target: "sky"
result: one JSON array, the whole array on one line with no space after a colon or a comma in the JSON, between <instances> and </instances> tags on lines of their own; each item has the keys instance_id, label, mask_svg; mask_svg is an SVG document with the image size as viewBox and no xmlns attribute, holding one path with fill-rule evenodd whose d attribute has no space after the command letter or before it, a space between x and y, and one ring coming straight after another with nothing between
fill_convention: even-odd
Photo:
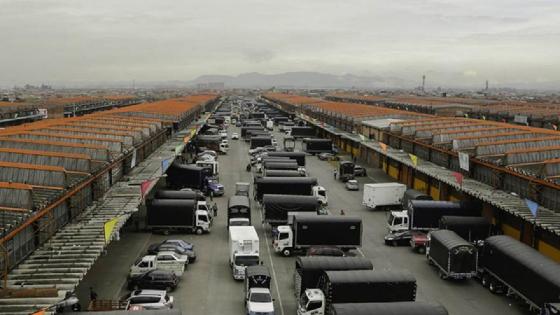
<instances>
[{"instance_id":1,"label":"sky","mask_svg":"<svg viewBox=\"0 0 560 315\"><path fill-rule=\"evenodd\" d=\"M425 73L430 81L438 84L481 85L487 79L496 84L523 82L536 87L560 81L560 0L347 0L286 0L278 1L256 0L162 0L156 1L134 0L36 0L0 0L0 85L52 83L190 80L205 74L235 75L250 72L270 74L297 71L315 71L325 73L388 76L414 80Z\"/></svg>"}]
</instances>

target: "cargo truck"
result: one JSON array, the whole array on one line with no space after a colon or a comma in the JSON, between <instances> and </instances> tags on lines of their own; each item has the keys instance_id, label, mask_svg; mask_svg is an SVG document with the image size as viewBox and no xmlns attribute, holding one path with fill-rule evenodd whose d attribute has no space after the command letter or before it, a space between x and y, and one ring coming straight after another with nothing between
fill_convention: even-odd
<instances>
[{"instance_id":1,"label":"cargo truck","mask_svg":"<svg viewBox=\"0 0 560 315\"><path fill-rule=\"evenodd\" d=\"M303 151L311 154L324 153L332 153L333 151L332 144L332 140L328 139L312 138L304 138L302 143L303 149Z\"/></svg>"},{"instance_id":2,"label":"cargo truck","mask_svg":"<svg viewBox=\"0 0 560 315\"><path fill-rule=\"evenodd\" d=\"M397 315L449 315L448 311L442 305L423 302L384 302L380 303L349 303L333 304L331 311L331 315Z\"/></svg>"},{"instance_id":3,"label":"cargo truck","mask_svg":"<svg viewBox=\"0 0 560 315\"><path fill-rule=\"evenodd\" d=\"M272 138L269 136L252 136L250 139L250 148L253 149L259 147L263 147L272 145Z\"/></svg>"},{"instance_id":4,"label":"cargo truck","mask_svg":"<svg viewBox=\"0 0 560 315\"><path fill-rule=\"evenodd\" d=\"M280 151L276 152L269 152L268 155L270 157L288 157L292 159L296 160L299 166L304 167L305 165L305 159L306 153L302 152L295 152Z\"/></svg>"},{"instance_id":5,"label":"cargo truck","mask_svg":"<svg viewBox=\"0 0 560 315\"><path fill-rule=\"evenodd\" d=\"M279 170L273 169L271 170L265 169L263 175L266 177L305 177L305 174L297 170Z\"/></svg>"},{"instance_id":6,"label":"cargo truck","mask_svg":"<svg viewBox=\"0 0 560 315\"><path fill-rule=\"evenodd\" d=\"M295 126L291 127L291 136L295 138L310 138L315 136L315 132L314 128L310 127L300 126Z\"/></svg>"},{"instance_id":7,"label":"cargo truck","mask_svg":"<svg viewBox=\"0 0 560 315\"><path fill-rule=\"evenodd\" d=\"M156 231L163 231L166 235L169 231L180 230L185 230L200 234L211 231L211 217L207 210L196 209L199 204L196 200L174 199L153 199L146 201L146 208L147 212L146 221L146 225L149 230Z\"/></svg>"},{"instance_id":8,"label":"cargo truck","mask_svg":"<svg viewBox=\"0 0 560 315\"><path fill-rule=\"evenodd\" d=\"M278 232L273 242L273 247L276 252L286 256L306 250L312 246L335 246L341 249L346 250L355 249L361 247L362 241L362 222L361 217L353 216L338 216L298 214L294 216L289 225L282 225L277 227Z\"/></svg>"},{"instance_id":9,"label":"cargo truck","mask_svg":"<svg viewBox=\"0 0 560 315\"><path fill-rule=\"evenodd\" d=\"M445 230L437 230L428 233L428 246L426 252L426 256L429 263L437 268L440 278L445 279L468 279L477 275L478 255L477 248L471 243L462 238L453 231Z\"/></svg>"},{"instance_id":10,"label":"cargo truck","mask_svg":"<svg viewBox=\"0 0 560 315\"><path fill-rule=\"evenodd\" d=\"M410 200L408 204L408 209L403 211L391 211L387 222L387 226L390 232L396 232L408 230L427 231L438 228L441 217L445 215L474 216L480 216L481 210L477 204L466 202L436 201L430 200Z\"/></svg>"},{"instance_id":11,"label":"cargo truck","mask_svg":"<svg viewBox=\"0 0 560 315\"><path fill-rule=\"evenodd\" d=\"M284 224L288 223L288 212L304 212L317 214L320 209L320 203L317 197L313 196L294 195L264 194L262 201L263 218L265 222L273 226Z\"/></svg>"},{"instance_id":12,"label":"cargo truck","mask_svg":"<svg viewBox=\"0 0 560 315\"><path fill-rule=\"evenodd\" d=\"M298 301L302 297L302 293L309 288L316 288L320 277L324 271L331 270L373 270L373 266L370 260L362 257L343 257L321 256L304 256L302 257L297 257L295 262L294 283L295 296Z\"/></svg>"},{"instance_id":13,"label":"cargo truck","mask_svg":"<svg viewBox=\"0 0 560 315\"><path fill-rule=\"evenodd\" d=\"M181 190L157 190L154 196L154 199L180 199L195 200L199 201L204 202L206 201L206 197L199 191L189 190L185 191Z\"/></svg>"},{"instance_id":14,"label":"cargo truck","mask_svg":"<svg viewBox=\"0 0 560 315\"><path fill-rule=\"evenodd\" d=\"M193 164L182 164L176 161L165 171L167 175L166 180L167 184L170 188L178 190L184 188L190 188L199 190L203 192L207 192L207 171L203 168L197 166Z\"/></svg>"},{"instance_id":15,"label":"cargo truck","mask_svg":"<svg viewBox=\"0 0 560 315\"><path fill-rule=\"evenodd\" d=\"M474 243L485 240L487 238L492 235L492 224L484 217L456 216L442 216L439 222L439 228L453 231L459 235L459 236L468 241Z\"/></svg>"},{"instance_id":16,"label":"cargo truck","mask_svg":"<svg viewBox=\"0 0 560 315\"><path fill-rule=\"evenodd\" d=\"M247 196L239 195L234 195L229 198L228 202L227 223L227 227L232 226L251 226L251 210L250 201Z\"/></svg>"},{"instance_id":17,"label":"cargo truck","mask_svg":"<svg viewBox=\"0 0 560 315\"><path fill-rule=\"evenodd\" d=\"M232 275L235 280L243 280L245 276L245 268L248 266L258 265L260 260L259 251L259 238L255 229L253 226L229 226L229 263L232 270Z\"/></svg>"},{"instance_id":18,"label":"cargo truck","mask_svg":"<svg viewBox=\"0 0 560 315\"><path fill-rule=\"evenodd\" d=\"M247 314L270 315L274 315L274 306L271 291L270 292L271 277L267 267L263 265L258 265L254 266L248 266L245 271L244 291L246 308Z\"/></svg>"},{"instance_id":19,"label":"cargo truck","mask_svg":"<svg viewBox=\"0 0 560 315\"><path fill-rule=\"evenodd\" d=\"M222 137L219 135L198 135L196 140L196 144L198 148L205 148L208 150L213 150L222 154L227 154L229 148L227 144L222 143Z\"/></svg>"},{"instance_id":20,"label":"cargo truck","mask_svg":"<svg viewBox=\"0 0 560 315\"><path fill-rule=\"evenodd\" d=\"M274 121L272 120L267 120L266 125L266 129L271 130L269 131L273 131L274 127Z\"/></svg>"},{"instance_id":21,"label":"cargo truck","mask_svg":"<svg viewBox=\"0 0 560 315\"><path fill-rule=\"evenodd\" d=\"M313 187L317 185L317 179L309 177L263 177L255 179L254 188L254 198L260 202L261 202L264 194L277 194L279 191L286 195L298 195L311 196L313 193Z\"/></svg>"},{"instance_id":22,"label":"cargo truck","mask_svg":"<svg viewBox=\"0 0 560 315\"><path fill-rule=\"evenodd\" d=\"M343 182L354 179L354 168L355 164L353 162L349 161L341 161L339 162L338 175L338 179Z\"/></svg>"},{"instance_id":23,"label":"cargo truck","mask_svg":"<svg viewBox=\"0 0 560 315\"><path fill-rule=\"evenodd\" d=\"M560 264L545 256L533 248L505 235L496 235L486 239L479 254L478 276L481 280L482 285L494 293L505 293L509 296L515 296L526 302L531 310L542 310L548 304L560 303Z\"/></svg>"},{"instance_id":24,"label":"cargo truck","mask_svg":"<svg viewBox=\"0 0 560 315\"><path fill-rule=\"evenodd\" d=\"M317 284L317 288L306 289L302 294L297 311L297 315L323 315L332 314L333 310L333 304L346 303L402 302L409 301L414 301L416 297L416 280L413 275L407 272L401 272L386 270L381 271L363 270L346 270L344 271L325 271L321 276Z\"/></svg>"},{"instance_id":25,"label":"cargo truck","mask_svg":"<svg viewBox=\"0 0 560 315\"><path fill-rule=\"evenodd\" d=\"M399 183L392 183L391 182L387 183L364 184L363 193L363 197L362 204L366 206L367 208L372 209L388 207L394 207L398 205L399 209L402 203L402 199L407 188L406 185Z\"/></svg>"}]
</instances>

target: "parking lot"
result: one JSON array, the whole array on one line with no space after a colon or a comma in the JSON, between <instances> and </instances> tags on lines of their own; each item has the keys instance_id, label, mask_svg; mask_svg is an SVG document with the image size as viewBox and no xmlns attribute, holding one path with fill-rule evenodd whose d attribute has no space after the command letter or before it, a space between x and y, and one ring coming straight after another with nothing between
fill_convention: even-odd
<instances>
[{"instance_id":1,"label":"parking lot","mask_svg":"<svg viewBox=\"0 0 560 315\"><path fill-rule=\"evenodd\" d=\"M245 314L242 283L233 280L228 262L228 248L225 212L228 198L232 194L236 181L253 182L253 174L246 171L248 146L243 140L230 140L230 149L227 155L220 156L220 181L226 188L225 196L214 198L219 208L211 233L203 235L181 234L166 236L148 233L122 233L119 241L113 242L106 253L95 265L79 286L78 291L82 306L86 307L89 297L89 287L93 287L101 299L115 299L126 294L126 275L131 264L146 251L147 246L167 238L179 238L194 243L198 258L195 264L190 264L177 289L171 293L175 300L175 308L180 308L184 314ZM310 176L315 177L328 191L329 209L334 216L343 208L347 214L361 216L363 220L363 247L351 255L362 255L370 259L377 270L390 269L399 270L406 269L414 274L418 282L417 301L437 302L445 306L450 314L524 314L528 312L525 308L516 305L513 300L491 294L475 280L459 281L444 281L439 278L436 271L427 263L425 256L414 252L408 247L387 247L384 243L386 213L382 211L369 211L361 205L362 191L347 191L342 183L333 179L334 162L320 161L314 155L306 158L306 168ZM287 258L275 254L271 246L270 229L262 224L260 213L253 202L252 221L259 234L261 258L270 269L274 280L272 287L275 302L276 314L295 314L296 306L293 288L294 257ZM368 177L357 177L360 183L388 181L387 176L379 170L367 168ZM278 144L282 146L282 134L275 132ZM229 133L240 131L235 127L229 127ZM302 148L299 140L295 149Z\"/></svg>"}]
</instances>

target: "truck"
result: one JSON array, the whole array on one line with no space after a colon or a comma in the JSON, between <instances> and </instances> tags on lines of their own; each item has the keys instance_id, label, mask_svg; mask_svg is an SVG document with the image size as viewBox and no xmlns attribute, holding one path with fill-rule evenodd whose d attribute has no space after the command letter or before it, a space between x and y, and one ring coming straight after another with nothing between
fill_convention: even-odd
<instances>
[{"instance_id":1,"label":"truck","mask_svg":"<svg viewBox=\"0 0 560 315\"><path fill-rule=\"evenodd\" d=\"M276 194L280 192L287 195L298 195L311 196L313 193L313 187L317 185L317 179L310 177L263 177L255 179L254 188L254 194L255 200L261 202L264 194Z\"/></svg>"},{"instance_id":2,"label":"truck","mask_svg":"<svg viewBox=\"0 0 560 315\"><path fill-rule=\"evenodd\" d=\"M196 146L199 148L205 148L208 150L213 150L222 154L227 154L228 148L228 146L223 144L222 141L222 136L218 134L216 135L198 135L196 139Z\"/></svg>"},{"instance_id":3,"label":"truck","mask_svg":"<svg viewBox=\"0 0 560 315\"><path fill-rule=\"evenodd\" d=\"M297 162L293 160L281 161L274 161L266 160L261 164L263 164L263 168L269 170L293 170L298 171L300 167L298 166Z\"/></svg>"},{"instance_id":4,"label":"truck","mask_svg":"<svg viewBox=\"0 0 560 315\"><path fill-rule=\"evenodd\" d=\"M250 139L250 148L253 149L259 147L263 147L272 145L272 138L269 136L252 136Z\"/></svg>"},{"instance_id":5,"label":"truck","mask_svg":"<svg viewBox=\"0 0 560 315\"><path fill-rule=\"evenodd\" d=\"M260 125L258 126L252 125L254 126L247 126L241 127L241 137L244 139L248 138L247 137L247 132L250 130L260 130L264 131L265 129L261 126Z\"/></svg>"},{"instance_id":6,"label":"truck","mask_svg":"<svg viewBox=\"0 0 560 315\"><path fill-rule=\"evenodd\" d=\"M478 255L477 248L471 243L462 238L454 232L449 230L436 230L428 234L429 244L426 251L426 256L429 263L437 268L440 278L445 279L468 279L477 275Z\"/></svg>"},{"instance_id":7,"label":"truck","mask_svg":"<svg viewBox=\"0 0 560 315\"><path fill-rule=\"evenodd\" d=\"M305 167L305 155L307 155L303 152L292 152L282 151L279 151L275 152L269 152L268 155L270 157L288 157L297 161L298 165L302 167Z\"/></svg>"},{"instance_id":8,"label":"truck","mask_svg":"<svg viewBox=\"0 0 560 315\"><path fill-rule=\"evenodd\" d=\"M467 202L435 201L431 200L410 200L408 204L408 209L401 211L391 211L387 222L387 226L390 232L394 232L410 230L427 231L438 228L441 217L445 215L474 216L480 216L481 210L478 206L473 206L473 203Z\"/></svg>"},{"instance_id":9,"label":"truck","mask_svg":"<svg viewBox=\"0 0 560 315\"><path fill-rule=\"evenodd\" d=\"M167 186L174 189L178 190L184 188L190 188L199 190L205 192L207 189L207 172L204 168L197 166L193 164L182 164L176 161L169 166L166 172L167 176L166 178Z\"/></svg>"},{"instance_id":10,"label":"truck","mask_svg":"<svg viewBox=\"0 0 560 315\"><path fill-rule=\"evenodd\" d=\"M560 302L560 264L545 256L535 249L516 240L506 235L495 235L487 238L479 252L478 276L484 287L488 287L492 293L505 293L509 296L516 296L527 303L530 309L540 311L548 305Z\"/></svg>"},{"instance_id":11,"label":"truck","mask_svg":"<svg viewBox=\"0 0 560 315\"><path fill-rule=\"evenodd\" d=\"M488 219L484 217L456 216L442 216L439 222L439 228L453 231L466 240L472 243L476 243L485 239L492 235L492 225Z\"/></svg>"},{"instance_id":12,"label":"truck","mask_svg":"<svg viewBox=\"0 0 560 315\"><path fill-rule=\"evenodd\" d=\"M294 216L289 225L281 225L276 228L278 232L273 240L273 247L275 251L287 257L294 253L300 252L307 249L312 246L335 246L344 250L356 249L362 246L362 221L361 217L355 216L339 216L298 214Z\"/></svg>"},{"instance_id":13,"label":"truck","mask_svg":"<svg viewBox=\"0 0 560 315\"><path fill-rule=\"evenodd\" d=\"M235 187L235 195L238 196L245 196L249 197L250 193L250 184L246 182L236 182Z\"/></svg>"},{"instance_id":14,"label":"truck","mask_svg":"<svg viewBox=\"0 0 560 315\"><path fill-rule=\"evenodd\" d=\"M258 265L260 260L259 249L259 238L255 229L253 226L229 226L229 263L232 270L232 275L235 280L243 280L245 276L245 268L248 266Z\"/></svg>"},{"instance_id":15,"label":"truck","mask_svg":"<svg viewBox=\"0 0 560 315\"><path fill-rule=\"evenodd\" d=\"M283 148L284 152L293 152L295 147L295 140L294 138L290 136L286 136L283 140Z\"/></svg>"},{"instance_id":16,"label":"truck","mask_svg":"<svg viewBox=\"0 0 560 315\"><path fill-rule=\"evenodd\" d=\"M211 232L211 218L208 210L197 209L201 202L195 200L177 199L152 199L146 201L146 209L147 213L146 220L146 225L149 230L156 231L162 231L166 234L174 230L185 230L193 232L199 235L205 232Z\"/></svg>"},{"instance_id":17,"label":"truck","mask_svg":"<svg viewBox=\"0 0 560 315\"><path fill-rule=\"evenodd\" d=\"M271 277L268 268L263 265L257 265L253 266L249 266L245 269L244 290L245 301L247 314L274 315L274 305L270 289Z\"/></svg>"},{"instance_id":18,"label":"truck","mask_svg":"<svg viewBox=\"0 0 560 315\"><path fill-rule=\"evenodd\" d=\"M442 305L416 301L416 302L407 301L405 302L393 302L371 303L349 303L333 304L331 310L331 315L369 315L373 314L378 315L393 315L397 314L402 315L449 315L448 311Z\"/></svg>"},{"instance_id":19,"label":"truck","mask_svg":"<svg viewBox=\"0 0 560 315\"><path fill-rule=\"evenodd\" d=\"M288 212L304 212L317 214L320 208L320 203L317 197L312 196L294 195L266 194L263 195L262 204L263 218L265 222L273 226L284 224L288 223Z\"/></svg>"},{"instance_id":20,"label":"truck","mask_svg":"<svg viewBox=\"0 0 560 315\"><path fill-rule=\"evenodd\" d=\"M353 162L349 161L341 161L339 162L338 175L338 179L343 182L354 179L354 168L355 164Z\"/></svg>"},{"instance_id":21,"label":"truck","mask_svg":"<svg viewBox=\"0 0 560 315\"><path fill-rule=\"evenodd\" d=\"M291 135L295 138L310 138L315 136L315 131L313 127L298 126L294 126L292 127L291 128Z\"/></svg>"},{"instance_id":22,"label":"truck","mask_svg":"<svg viewBox=\"0 0 560 315\"><path fill-rule=\"evenodd\" d=\"M206 201L206 197L199 191L190 190L186 191L180 190L171 190L161 189L157 190L154 196L154 199L180 199L195 200L199 201L204 202Z\"/></svg>"},{"instance_id":23,"label":"truck","mask_svg":"<svg viewBox=\"0 0 560 315\"><path fill-rule=\"evenodd\" d=\"M277 170L273 169L271 170L265 169L263 175L267 177L304 177L305 174L297 170Z\"/></svg>"},{"instance_id":24,"label":"truck","mask_svg":"<svg viewBox=\"0 0 560 315\"><path fill-rule=\"evenodd\" d=\"M179 257L176 253L170 252L160 252L156 255L147 255L142 257L135 261L130 268L129 275L130 278L141 275L149 271L156 270L164 270L173 272L177 277L181 277L184 272L185 267L188 263L188 257Z\"/></svg>"},{"instance_id":25,"label":"truck","mask_svg":"<svg viewBox=\"0 0 560 315\"><path fill-rule=\"evenodd\" d=\"M382 270L384 271L362 270L355 270L333 271L328 270L321 275L316 288L306 289L302 294L297 311L297 315L321 315L332 314L332 310L333 304L346 303L365 303L414 301L416 297L416 279L411 273L400 271Z\"/></svg>"},{"instance_id":26,"label":"truck","mask_svg":"<svg viewBox=\"0 0 560 315\"><path fill-rule=\"evenodd\" d=\"M398 206L400 208L402 203L402 199L407 188L405 184L388 182L386 183L364 184L363 189L363 197L362 204L368 208L368 209L372 209Z\"/></svg>"},{"instance_id":27,"label":"truck","mask_svg":"<svg viewBox=\"0 0 560 315\"><path fill-rule=\"evenodd\" d=\"M227 227L232 226L251 226L251 210L250 201L247 196L239 195L235 195L230 197L228 201L227 220Z\"/></svg>"},{"instance_id":28,"label":"truck","mask_svg":"<svg viewBox=\"0 0 560 315\"><path fill-rule=\"evenodd\" d=\"M409 205L409 201L414 200L434 200L431 196L417 190L413 189L407 189L404 194L402 200L402 209L408 209Z\"/></svg>"},{"instance_id":29,"label":"truck","mask_svg":"<svg viewBox=\"0 0 560 315\"><path fill-rule=\"evenodd\" d=\"M332 140L328 139L314 138L304 138L302 142L303 150L303 151L314 155L318 153L332 153L333 151L332 144Z\"/></svg>"},{"instance_id":30,"label":"truck","mask_svg":"<svg viewBox=\"0 0 560 315\"><path fill-rule=\"evenodd\" d=\"M333 270L373 270L373 266L370 260L362 257L344 257L322 256L301 256L303 257L296 257L294 277L294 285L295 295L298 301L301 297L304 291L309 288L316 288L318 282L320 277L324 271Z\"/></svg>"},{"instance_id":31,"label":"truck","mask_svg":"<svg viewBox=\"0 0 560 315\"><path fill-rule=\"evenodd\" d=\"M274 129L274 121L272 120L267 120L266 125L266 129L270 130L271 131L275 130Z\"/></svg>"}]
</instances>

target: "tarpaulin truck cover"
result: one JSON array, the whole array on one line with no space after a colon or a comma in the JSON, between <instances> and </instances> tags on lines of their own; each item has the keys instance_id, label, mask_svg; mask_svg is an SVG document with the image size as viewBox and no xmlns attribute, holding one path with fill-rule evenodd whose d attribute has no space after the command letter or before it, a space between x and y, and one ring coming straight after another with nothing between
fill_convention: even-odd
<instances>
[{"instance_id":1,"label":"tarpaulin truck cover","mask_svg":"<svg viewBox=\"0 0 560 315\"><path fill-rule=\"evenodd\" d=\"M373 315L371 314L380 315L448 315L447 310L442 306L438 304L432 304L424 302L385 302L381 303L349 303L333 304L332 309L332 315Z\"/></svg>"}]
</instances>

